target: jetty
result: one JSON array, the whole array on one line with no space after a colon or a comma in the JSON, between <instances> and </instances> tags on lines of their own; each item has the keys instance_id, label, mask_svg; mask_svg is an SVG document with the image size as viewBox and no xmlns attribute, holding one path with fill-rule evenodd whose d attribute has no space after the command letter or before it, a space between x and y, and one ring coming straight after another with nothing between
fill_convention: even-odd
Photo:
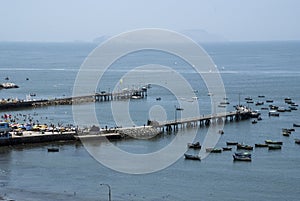
<instances>
[{"instance_id":1,"label":"jetty","mask_svg":"<svg viewBox=\"0 0 300 201\"><path fill-rule=\"evenodd\" d=\"M236 111L221 113L216 114L212 115L204 115L200 117L185 118L166 121L161 122L148 120L147 125L149 125L158 128L163 132L166 130L167 131L178 130L179 127L183 128L184 127L194 127L198 125L201 127L206 126L218 124L229 121L237 121L249 119L255 116L255 117L258 115L249 109L245 108L247 107L243 107L236 110Z\"/></svg>"},{"instance_id":2,"label":"jetty","mask_svg":"<svg viewBox=\"0 0 300 201\"><path fill-rule=\"evenodd\" d=\"M112 101L128 99L141 99L146 97L147 95L147 90L150 86L151 85L147 85L136 89L123 89L122 91L118 92L107 92L103 91L101 92L83 96L67 97L50 99L32 100L9 100L11 99L6 100L4 99L0 100L0 110L7 110L24 108L39 107L45 106L62 105L68 105L84 103L91 102L95 102Z\"/></svg>"}]
</instances>

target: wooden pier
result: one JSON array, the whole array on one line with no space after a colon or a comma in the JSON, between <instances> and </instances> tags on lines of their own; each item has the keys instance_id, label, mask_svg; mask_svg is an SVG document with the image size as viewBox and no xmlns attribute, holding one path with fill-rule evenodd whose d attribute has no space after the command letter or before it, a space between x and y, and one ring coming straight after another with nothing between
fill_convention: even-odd
<instances>
[{"instance_id":1,"label":"wooden pier","mask_svg":"<svg viewBox=\"0 0 300 201\"><path fill-rule=\"evenodd\" d=\"M244 120L248 119L252 117L252 112L251 110L239 111L241 110L236 110L236 111L221 113L213 115L204 115L200 117L186 118L179 119L161 122L148 120L148 125L158 128L162 130L162 132L166 130L166 131L170 131L174 130L174 131L178 130L179 126L182 128L185 127L195 127L199 125L200 127L218 124L229 121L237 121Z\"/></svg>"},{"instance_id":2,"label":"wooden pier","mask_svg":"<svg viewBox=\"0 0 300 201\"><path fill-rule=\"evenodd\" d=\"M34 100L23 101L9 102L4 102L0 103L0 110L7 110L20 108L39 107L43 106L60 105L68 105L84 103L91 102L114 101L115 100L136 99L141 99L146 97L147 96L147 92L148 86L144 86L142 87L137 89L133 89L123 90L120 92L104 92L92 94L84 96L69 97L61 98L50 99Z\"/></svg>"}]
</instances>

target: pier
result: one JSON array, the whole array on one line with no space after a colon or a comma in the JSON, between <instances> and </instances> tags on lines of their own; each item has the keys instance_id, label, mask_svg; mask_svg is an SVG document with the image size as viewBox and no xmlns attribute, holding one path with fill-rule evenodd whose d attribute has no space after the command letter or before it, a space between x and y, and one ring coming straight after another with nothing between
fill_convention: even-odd
<instances>
[{"instance_id":1,"label":"pier","mask_svg":"<svg viewBox=\"0 0 300 201\"><path fill-rule=\"evenodd\" d=\"M84 103L91 102L115 101L119 100L132 99L141 99L146 97L147 95L147 90L149 87L149 85L136 89L124 89L120 92L106 92L102 91L102 92L83 96L69 97L49 99L35 100L29 100L7 101L3 101L3 99L0 103L0 110L5 110L21 108L39 107L43 106L62 105L68 105Z\"/></svg>"},{"instance_id":2,"label":"pier","mask_svg":"<svg viewBox=\"0 0 300 201\"><path fill-rule=\"evenodd\" d=\"M255 116L259 115L248 109L244 109L242 110L238 110L230 112L221 113L213 115L204 115L200 117L186 118L178 119L167 121L161 122L148 120L148 125L158 128L163 132L166 130L167 131L178 130L179 127L183 128L184 127L193 127L200 126L200 127L218 124L229 121L236 121L245 120Z\"/></svg>"}]
</instances>

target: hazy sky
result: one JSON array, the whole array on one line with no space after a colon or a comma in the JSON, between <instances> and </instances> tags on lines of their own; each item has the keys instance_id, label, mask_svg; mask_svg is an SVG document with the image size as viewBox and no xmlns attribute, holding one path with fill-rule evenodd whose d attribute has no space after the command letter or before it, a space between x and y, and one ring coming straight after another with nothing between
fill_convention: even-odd
<instances>
[{"instance_id":1,"label":"hazy sky","mask_svg":"<svg viewBox=\"0 0 300 201\"><path fill-rule=\"evenodd\" d=\"M300 14L300 0L179 0L100 0L0 0L0 41L72 41L77 40L90 41L102 35L113 34L119 33L133 29L142 28L163 28L178 31L189 29L201 29L213 34L215 34L232 41L275 40L300 40L300 28L299 24Z\"/></svg>"}]
</instances>

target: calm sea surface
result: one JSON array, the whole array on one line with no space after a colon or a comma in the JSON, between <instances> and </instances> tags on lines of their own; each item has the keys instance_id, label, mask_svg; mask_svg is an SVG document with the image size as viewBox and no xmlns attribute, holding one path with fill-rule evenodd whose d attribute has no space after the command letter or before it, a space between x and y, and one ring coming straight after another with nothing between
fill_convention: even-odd
<instances>
[{"instance_id":1,"label":"calm sea surface","mask_svg":"<svg viewBox=\"0 0 300 201\"><path fill-rule=\"evenodd\" d=\"M262 110L262 121L252 125L250 120L238 122L226 123L223 134L216 147L226 146L226 141L237 141L252 145L263 142L267 139L283 141L282 151L269 151L263 148L253 150L252 163L233 162L232 155L235 150L218 154L211 154L201 162L184 160L183 157L167 168L158 172L144 175L135 175L120 173L103 166L92 157L80 143L60 143L31 145L11 147L0 147L0 196L16 200L108 200L108 188L99 184L110 184L112 192L112 200L160 201L167 200L224 200L229 201L240 200L298 200L300 195L300 146L294 143L294 138L300 138L300 128L296 130L289 138L281 135L281 128L291 128L294 123L300 123L300 110L282 113L277 117L268 117L268 111ZM300 42L251 42L247 43L230 43L206 44L202 46L213 59L221 73L229 103L228 111L234 110L232 106L238 104L239 96L242 104L246 104L244 98L250 95L255 101L275 100L272 104L285 107L284 98L289 96L296 103L300 104ZM75 79L79 68L86 57L97 45L90 43L0 43L0 84L7 78L21 87L17 89L0 90L0 98L14 98L25 99L27 94L36 93L35 99L71 96ZM128 69L150 63L155 63L172 67L191 83L193 89L198 91L197 95L201 114L211 114L210 98L203 80L179 58L165 53L152 51L144 51L131 54L115 62L97 87L96 91L111 91ZM149 109L155 105L159 105L165 109L167 119L174 119L174 106L179 102L169 91L158 86L152 86L146 99L130 101L129 105L132 119L136 125L144 125L149 117ZM37 121L44 123L66 124L73 123L72 110L71 106L57 106L28 110L8 111L2 112L14 115L30 115ZM174 134L166 134L147 141L130 139L112 142L117 146L132 153L147 153L156 151L162 148L174 138ZM101 126L116 126L110 110L111 106L110 102L95 103L96 112ZM195 141L202 139L208 129L199 128ZM61 147L59 153L48 153L47 148L52 145ZM148 83L136 83L138 86L120 86L124 88L137 87ZM188 130L179 130L179 134L188 134ZM254 109L261 109L261 106L250 105ZM19 122L23 123L25 119L19 117ZM89 114L83 112L82 118ZM257 98L263 94L266 98ZM157 101L156 97L161 97L161 101Z\"/></svg>"}]
</instances>

